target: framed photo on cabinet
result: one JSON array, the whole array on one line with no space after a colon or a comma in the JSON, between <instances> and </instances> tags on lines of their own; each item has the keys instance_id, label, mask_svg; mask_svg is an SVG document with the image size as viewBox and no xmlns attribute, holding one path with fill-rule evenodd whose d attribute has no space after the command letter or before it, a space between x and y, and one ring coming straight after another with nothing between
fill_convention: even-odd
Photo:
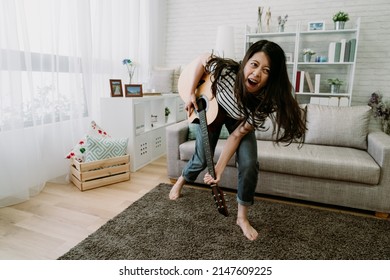
<instances>
[{"instance_id":1,"label":"framed photo on cabinet","mask_svg":"<svg viewBox=\"0 0 390 280\"><path fill-rule=\"evenodd\" d=\"M122 83L121 80L114 79L110 79L110 85L111 93L111 97L123 97Z\"/></svg>"},{"instance_id":2,"label":"framed photo on cabinet","mask_svg":"<svg viewBox=\"0 0 390 280\"><path fill-rule=\"evenodd\" d=\"M142 97L143 95L142 88L142 84L126 84L125 87L125 97Z\"/></svg>"},{"instance_id":3,"label":"framed photo on cabinet","mask_svg":"<svg viewBox=\"0 0 390 280\"><path fill-rule=\"evenodd\" d=\"M323 21L317 21L315 22L308 22L308 31L314 31L325 30L325 22Z\"/></svg>"}]
</instances>

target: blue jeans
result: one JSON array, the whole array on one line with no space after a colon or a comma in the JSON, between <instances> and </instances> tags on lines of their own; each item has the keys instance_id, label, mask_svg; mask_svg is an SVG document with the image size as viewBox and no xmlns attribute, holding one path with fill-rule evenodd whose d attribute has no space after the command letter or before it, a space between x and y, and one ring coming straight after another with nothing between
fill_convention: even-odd
<instances>
[{"instance_id":1,"label":"blue jeans","mask_svg":"<svg viewBox=\"0 0 390 280\"><path fill-rule=\"evenodd\" d=\"M253 131L243 137L236 151L236 161L238 172L237 202L242 205L249 206L253 204L255 190L258 178L259 166L257 159L257 146L255 132ZM207 166L206 158L203 147L203 141L202 141L200 125L196 125L197 129L195 151L192 157L183 170L182 175L187 182L194 182L198 176ZM217 129L209 130L210 147L213 154L217 143L222 125ZM234 130L234 126L232 122L225 122L226 127L230 133Z\"/></svg>"}]
</instances>

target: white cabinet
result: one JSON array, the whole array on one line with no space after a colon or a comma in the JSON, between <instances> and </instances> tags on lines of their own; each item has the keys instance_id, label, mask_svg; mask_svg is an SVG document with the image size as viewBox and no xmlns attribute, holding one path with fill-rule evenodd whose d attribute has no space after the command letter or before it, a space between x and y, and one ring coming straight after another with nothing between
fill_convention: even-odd
<instances>
[{"instance_id":1,"label":"white cabinet","mask_svg":"<svg viewBox=\"0 0 390 280\"><path fill-rule=\"evenodd\" d=\"M130 156L131 170L133 172L165 154L166 141L165 134L165 127L176 122L186 119L186 112L182 101L178 94L166 94L159 96L151 96L127 98L101 98L101 125L108 131L112 137L129 137L128 152ZM171 112L166 119L165 115L166 107Z\"/></svg>"},{"instance_id":2,"label":"white cabinet","mask_svg":"<svg viewBox=\"0 0 390 280\"><path fill-rule=\"evenodd\" d=\"M320 103L332 105L350 105L353 92L353 87L360 26L360 17L352 29L336 30L325 30L307 31L307 24L297 23L296 32L264 33L252 33L248 32L249 28L246 28L245 41L245 51L256 41L264 39L276 42L282 47L286 54L287 58L287 67L291 83L296 91L296 97L299 103ZM338 93L331 93L328 79L334 79L337 78L343 82ZM303 58L303 49L313 49L316 53L312 57L310 62L305 62ZM336 47L336 59L332 51ZM316 86L316 75L317 77L317 89Z\"/></svg>"}]
</instances>

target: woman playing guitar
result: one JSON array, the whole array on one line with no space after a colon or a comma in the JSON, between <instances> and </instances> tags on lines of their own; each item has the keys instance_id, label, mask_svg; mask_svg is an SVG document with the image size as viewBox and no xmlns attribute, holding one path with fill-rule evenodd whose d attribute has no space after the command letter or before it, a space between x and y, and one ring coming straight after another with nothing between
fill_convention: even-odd
<instances>
[{"instance_id":1,"label":"woman playing guitar","mask_svg":"<svg viewBox=\"0 0 390 280\"><path fill-rule=\"evenodd\" d=\"M259 169L257 159L257 145L255 135L255 129L263 130L267 129L263 125L268 116L274 122L276 143L282 142L290 143L294 140L301 141L306 129L302 116L302 111L292 94L293 89L288 77L285 55L284 51L275 43L263 39L253 44L246 53L241 63L207 54L198 57L184 70L179 82L179 92L185 102L189 117L193 116L194 110L198 110L197 99L199 95L197 89L201 81L210 83L212 95L209 99L211 109L214 101L218 110L210 121L208 115L210 148L214 152L222 126L224 123L230 134L222 152L215 166L215 179L208 172L204 178L204 182L208 184L217 184L220 180L225 167L232 156L236 153L238 173L237 199L238 205L237 224L249 240L256 240L259 233L253 228L248 219L248 207L253 204ZM169 197L173 200L179 198L183 185L187 182L193 182L199 174L207 165L203 148L203 140L197 136L195 153L172 188ZM211 80L204 80L205 74L211 76ZM200 131L196 135L201 135Z\"/></svg>"}]
</instances>

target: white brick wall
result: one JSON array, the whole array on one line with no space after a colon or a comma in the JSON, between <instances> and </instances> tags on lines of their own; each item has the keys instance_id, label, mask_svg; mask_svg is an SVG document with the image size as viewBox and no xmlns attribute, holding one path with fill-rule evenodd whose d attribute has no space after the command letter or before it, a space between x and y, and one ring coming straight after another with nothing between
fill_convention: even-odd
<instances>
[{"instance_id":1,"label":"white brick wall","mask_svg":"<svg viewBox=\"0 0 390 280\"><path fill-rule=\"evenodd\" d=\"M167 6L165 48L161 49L165 64L170 66L177 65L184 65L199 54L203 52L209 52L214 48L217 28L220 25L232 25L235 30L235 47L236 57L241 60L244 50L244 28L246 24L255 27L257 23L257 6L271 7L272 18L270 27L276 29L278 16L288 14L288 21L286 25L286 30L295 30L296 23L300 21L305 22L309 21L324 20L328 28L333 25L331 18L334 13L341 10L349 13L351 19L346 26L353 24L357 17L361 17L361 27L353 96L352 105L366 104L371 93L378 90L384 95L386 99L390 100L390 0L374 0L370 1L362 0L347 1L335 0L322 1L318 0L299 0L295 1L285 0L265 0L261 1L249 0L166 0Z\"/></svg>"}]
</instances>

